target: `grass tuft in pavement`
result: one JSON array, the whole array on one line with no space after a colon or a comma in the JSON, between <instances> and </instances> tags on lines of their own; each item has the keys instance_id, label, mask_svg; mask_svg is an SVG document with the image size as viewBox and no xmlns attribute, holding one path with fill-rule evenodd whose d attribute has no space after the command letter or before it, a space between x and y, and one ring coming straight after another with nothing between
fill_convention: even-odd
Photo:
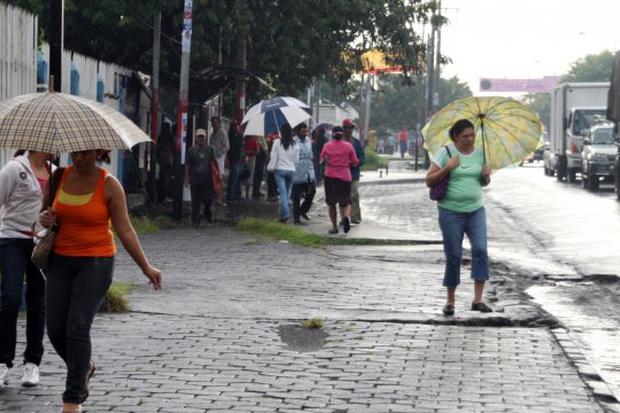
<instances>
[{"instance_id":1,"label":"grass tuft in pavement","mask_svg":"<svg viewBox=\"0 0 620 413\"><path fill-rule=\"evenodd\" d=\"M319 318L311 318L313 319L309 319L302 321L301 326L307 329L320 329L324 327L325 323L325 321Z\"/></svg>"},{"instance_id":2,"label":"grass tuft in pavement","mask_svg":"<svg viewBox=\"0 0 620 413\"><path fill-rule=\"evenodd\" d=\"M113 282L108 290L106 296L108 304L107 311L114 313L122 313L131 311L131 306L129 300L127 296L133 291L134 287L132 284L120 282Z\"/></svg>"}]
</instances>

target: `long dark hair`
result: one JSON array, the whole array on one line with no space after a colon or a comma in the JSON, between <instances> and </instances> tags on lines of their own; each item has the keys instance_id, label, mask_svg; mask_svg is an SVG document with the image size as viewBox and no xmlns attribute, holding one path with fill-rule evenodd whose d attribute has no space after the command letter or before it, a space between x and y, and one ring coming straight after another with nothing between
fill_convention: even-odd
<instances>
[{"instance_id":1,"label":"long dark hair","mask_svg":"<svg viewBox=\"0 0 620 413\"><path fill-rule=\"evenodd\" d=\"M450 138L454 141L457 136L462 133L465 129L470 128L475 129L474 124L473 126L472 122L467 119L461 119L457 121L456 121L451 128L450 127L449 134Z\"/></svg>"},{"instance_id":2,"label":"long dark hair","mask_svg":"<svg viewBox=\"0 0 620 413\"><path fill-rule=\"evenodd\" d=\"M283 149L288 150L288 148L294 144L294 143L291 126L287 123L282 126L280 130L281 134L281 145L285 148Z\"/></svg>"}]
</instances>

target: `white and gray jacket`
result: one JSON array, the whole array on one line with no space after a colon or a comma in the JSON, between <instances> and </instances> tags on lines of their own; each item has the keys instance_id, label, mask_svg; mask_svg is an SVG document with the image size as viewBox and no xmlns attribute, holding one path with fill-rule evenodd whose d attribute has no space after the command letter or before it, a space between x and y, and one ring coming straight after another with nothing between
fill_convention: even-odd
<instances>
[{"instance_id":1,"label":"white and gray jacket","mask_svg":"<svg viewBox=\"0 0 620 413\"><path fill-rule=\"evenodd\" d=\"M32 225L37 222L42 202L42 191L36 176L32 170L27 155L22 155L10 160L0 172L0 238L31 238L26 233L32 231Z\"/></svg>"}]
</instances>

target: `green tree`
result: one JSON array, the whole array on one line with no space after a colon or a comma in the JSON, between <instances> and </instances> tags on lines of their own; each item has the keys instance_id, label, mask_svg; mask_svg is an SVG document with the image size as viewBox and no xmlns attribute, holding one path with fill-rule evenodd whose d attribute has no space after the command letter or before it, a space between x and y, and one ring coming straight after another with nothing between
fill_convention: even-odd
<instances>
[{"instance_id":1,"label":"green tree","mask_svg":"<svg viewBox=\"0 0 620 413\"><path fill-rule=\"evenodd\" d=\"M423 124L426 105L426 86L423 78L418 77L413 85L406 84L402 79L390 77L380 81L377 91L372 102L371 115L371 125L375 128L381 130L396 130L406 127L412 130L418 123ZM461 82L456 76L448 79L442 78L439 83L438 90L441 106L445 105L457 99L473 95L466 83Z\"/></svg>"},{"instance_id":2,"label":"green tree","mask_svg":"<svg viewBox=\"0 0 620 413\"><path fill-rule=\"evenodd\" d=\"M614 60L614 54L610 51L604 51L598 54L591 54L579 59L572 64L567 74L562 77L562 82L606 82L610 81L612 67Z\"/></svg>"},{"instance_id":3,"label":"green tree","mask_svg":"<svg viewBox=\"0 0 620 413\"><path fill-rule=\"evenodd\" d=\"M205 81L198 76L201 70L216 63L221 39L224 64L235 65L236 35L242 24L249 24L248 69L255 74L271 82L279 94L297 95L316 77L344 85L361 67L360 56L367 48L379 49L389 57L390 63L404 67L405 77L412 78L421 71L425 48L424 41L414 29L419 23L427 23L437 5L435 1L316 0L194 0L194 18L193 25L190 97L194 101L204 98ZM76 52L147 72L151 71L152 23L155 12L162 11L162 35L161 78L162 84L176 85L181 54L179 41L182 25L183 0L154 0L139 2L131 0L66 0L65 27L65 47ZM48 25L49 5L46 0L13 0L12 3L39 14L43 33ZM249 82L247 91L249 103L266 93L254 82Z\"/></svg>"},{"instance_id":4,"label":"green tree","mask_svg":"<svg viewBox=\"0 0 620 413\"><path fill-rule=\"evenodd\" d=\"M550 123L550 93L533 93L525 96L523 99L524 104L537 113L545 126L546 130L549 131Z\"/></svg>"}]
</instances>

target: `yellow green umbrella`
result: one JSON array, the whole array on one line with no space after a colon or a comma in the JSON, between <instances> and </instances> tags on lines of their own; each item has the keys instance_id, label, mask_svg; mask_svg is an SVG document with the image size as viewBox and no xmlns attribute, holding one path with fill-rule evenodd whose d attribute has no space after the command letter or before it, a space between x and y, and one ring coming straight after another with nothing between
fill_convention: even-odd
<instances>
[{"instance_id":1,"label":"yellow green umbrella","mask_svg":"<svg viewBox=\"0 0 620 413\"><path fill-rule=\"evenodd\" d=\"M460 119L468 119L474 124L476 131L476 146L483 148L486 161L493 171L510 165L518 164L530 154L536 150L542 131L542 124L538 115L526 106L511 98L495 97L468 97L451 102L434 115L430 121L422 130L426 147L432 155L444 145L451 142L448 131L455 122Z\"/></svg>"}]
</instances>

